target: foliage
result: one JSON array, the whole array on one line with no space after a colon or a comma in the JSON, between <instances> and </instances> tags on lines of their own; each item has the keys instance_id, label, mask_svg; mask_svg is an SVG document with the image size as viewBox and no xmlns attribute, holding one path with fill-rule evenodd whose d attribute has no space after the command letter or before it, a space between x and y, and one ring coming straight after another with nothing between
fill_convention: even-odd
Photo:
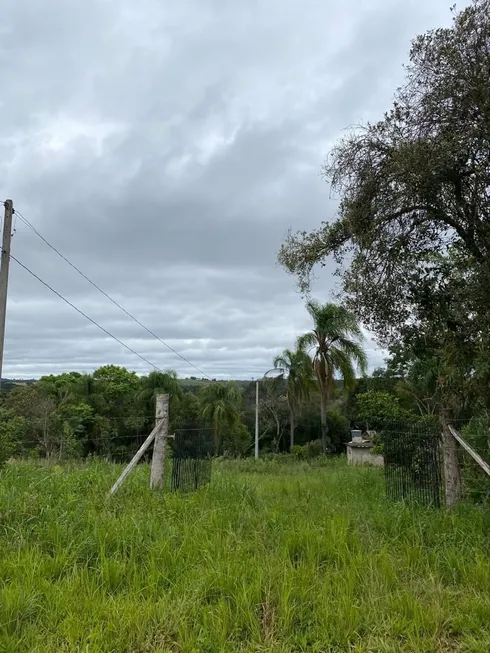
<instances>
[{"instance_id":1,"label":"foliage","mask_svg":"<svg viewBox=\"0 0 490 653\"><path fill-rule=\"evenodd\" d=\"M400 400L395 396L391 394L383 392L368 392L356 395L356 400L355 421L359 426L373 430L378 430L382 429L384 425L396 423L407 423L414 420L417 416L416 414L403 408L400 404Z\"/></svg>"},{"instance_id":2,"label":"foliage","mask_svg":"<svg viewBox=\"0 0 490 653\"><path fill-rule=\"evenodd\" d=\"M25 427L25 423L22 417L15 416L9 411L4 408L0 408L0 469L15 451L15 446L18 439L22 437Z\"/></svg>"},{"instance_id":3,"label":"foliage","mask_svg":"<svg viewBox=\"0 0 490 653\"><path fill-rule=\"evenodd\" d=\"M146 377L138 378L136 374L118 366L108 365L98 369L91 375L83 375L75 372L42 377L39 381L28 385L18 386L2 396L3 407L23 420L23 428L15 431L15 454L35 453L43 457L60 459L96 454L123 459L127 458L141 441L141 434L147 435L154 423L154 396L157 391L171 392L177 401L182 393L175 372L153 373ZM177 413L175 402L173 410Z\"/></svg>"},{"instance_id":4,"label":"foliage","mask_svg":"<svg viewBox=\"0 0 490 653\"><path fill-rule=\"evenodd\" d=\"M225 457L242 457L251 452L252 438L250 432L244 424L240 422L233 425L225 434L223 438L223 450Z\"/></svg>"},{"instance_id":5,"label":"foliage","mask_svg":"<svg viewBox=\"0 0 490 653\"><path fill-rule=\"evenodd\" d=\"M233 382L219 382L204 386L200 391L201 413L202 418L212 424L214 432L215 442L215 451L216 455L220 451L223 437L225 430L233 429L239 421L241 404L242 398L240 390L237 384Z\"/></svg>"},{"instance_id":6,"label":"foliage","mask_svg":"<svg viewBox=\"0 0 490 653\"><path fill-rule=\"evenodd\" d=\"M412 395L421 412L465 411L470 401L482 410L490 408L487 388L490 381L490 231L488 227L490 219L490 87L487 80L490 68L490 0L476 0L454 17L451 28L434 30L416 38L412 46L405 85L397 91L393 107L379 122L359 128L338 143L325 164L325 176L340 195L339 218L314 232L290 235L278 257L287 270L298 275L303 290L307 290L313 266L332 254L339 263L345 303L377 336L382 343L392 348L401 347L415 366L423 386L433 373L436 383L431 389L409 382L399 389Z\"/></svg>"},{"instance_id":7,"label":"foliage","mask_svg":"<svg viewBox=\"0 0 490 653\"><path fill-rule=\"evenodd\" d=\"M354 364L364 373L367 365L366 356L361 344L363 338L361 330L354 315L341 306L330 304L322 305L315 301L308 301L307 308L313 320L313 330L298 338L298 349L305 351L314 350L313 359L313 367L318 383L321 402L321 430L323 446L326 453L331 447L331 442L328 435L328 427L326 411L329 399L332 393L335 374L340 373L345 389L354 389L356 378Z\"/></svg>"},{"instance_id":8,"label":"foliage","mask_svg":"<svg viewBox=\"0 0 490 653\"><path fill-rule=\"evenodd\" d=\"M149 415L153 415L155 408L155 403L156 395L161 394L170 394L170 410L175 410L183 394L181 385L177 377L177 373L173 370L168 370L165 372L153 371L147 377L143 377L140 382L140 390L138 396L139 400L144 403Z\"/></svg>"},{"instance_id":9,"label":"foliage","mask_svg":"<svg viewBox=\"0 0 490 653\"><path fill-rule=\"evenodd\" d=\"M332 252L342 258L347 250L354 253L353 264L344 276L345 289L352 297L364 320L378 332L390 331L411 316L410 309L421 300L413 280L427 271L431 255L446 251L450 245L468 253L470 264L485 273L481 281L487 279L490 238L487 225L490 213L490 198L486 192L490 177L490 90L487 83L490 66L490 0L478 0L456 16L452 28L434 30L416 38L412 46L405 85L398 91L393 107L378 123L369 124L339 142L325 164L325 175L342 197L337 221L312 234L290 239L281 252L280 259L287 269L299 273L305 282L312 265Z\"/></svg>"},{"instance_id":10,"label":"foliage","mask_svg":"<svg viewBox=\"0 0 490 653\"><path fill-rule=\"evenodd\" d=\"M327 411L327 423L330 440L331 452L336 454L345 453L345 444L350 441L350 422L344 415L337 410L332 408Z\"/></svg>"},{"instance_id":11,"label":"foliage","mask_svg":"<svg viewBox=\"0 0 490 653\"><path fill-rule=\"evenodd\" d=\"M312 371L312 362L309 356L304 350L298 349L294 351L287 349L274 359L274 368L283 370L282 375L287 375L286 382L286 396L289 409L290 435L290 448L294 447L294 436L297 418L305 401L309 398L314 387L314 379Z\"/></svg>"},{"instance_id":12,"label":"foliage","mask_svg":"<svg viewBox=\"0 0 490 653\"><path fill-rule=\"evenodd\" d=\"M346 467L345 462L320 459L326 467L306 463L281 464L276 456L272 461L237 460L215 465L212 485L192 495L168 494L165 499L148 488L149 468L143 464L110 502L106 493L123 468L99 461L77 465L8 464L0 477L0 578L0 650L5 653L93 651L97 653L187 651L242 653L305 651L412 652L464 651L477 653L490 650L489 609L490 563L488 555L489 514L474 506L463 506L454 512L416 509L386 501L381 471Z\"/></svg>"},{"instance_id":13,"label":"foliage","mask_svg":"<svg viewBox=\"0 0 490 653\"><path fill-rule=\"evenodd\" d=\"M293 447L291 453L299 460L310 460L321 456L324 452L322 441L320 440L313 440L302 446L296 445Z\"/></svg>"}]
</instances>

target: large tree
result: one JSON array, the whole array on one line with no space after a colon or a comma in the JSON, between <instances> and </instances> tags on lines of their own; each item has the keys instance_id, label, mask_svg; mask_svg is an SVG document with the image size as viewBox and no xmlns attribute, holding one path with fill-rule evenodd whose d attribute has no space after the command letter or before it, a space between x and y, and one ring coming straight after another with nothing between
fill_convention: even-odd
<instances>
[{"instance_id":1,"label":"large tree","mask_svg":"<svg viewBox=\"0 0 490 653\"><path fill-rule=\"evenodd\" d=\"M329 449L329 444L327 422L327 406L332 393L335 376L339 375L342 379L346 389L352 389L355 384L356 376L355 369L356 365L364 374L367 366L366 356L362 346L363 336L355 315L343 307L330 303L323 305L315 301L309 301L306 307L313 320L313 329L298 339L298 349L306 352L313 351L313 367L318 383L321 401L321 432L323 447L326 453Z\"/></svg>"},{"instance_id":2,"label":"large tree","mask_svg":"<svg viewBox=\"0 0 490 653\"><path fill-rule=\"evenodd\" d=\"M287 270L298 275L301 287L307 291L313 266L332 254L337 259L346 302L386 345L403 338L405 327L428 324L426 308L439 313L445 330L458 330L458 318L464 317L444 290L463 281L467 284L465 332L475 338L487 330L490 307L490 83L490 0L474 0L471 5L455 16L451 28L433 30L416 38L412 45L405 84L397 91L394 105L379 122L356 129L337 144L324 165L325 178L340 197L338 219L313 232L290 235L279 253L279 260ZM440 274L444 266L450 275ZM449 266L444 260L450 256Z\"/></svg>"},{"instance_id":3,"label":"large tree","mask_svg":"<svg viewBox=\"0 0 490 653\"><path fill-rule=\"evenodd\" d=\"M286 349L274 359L274 368L283 370L283 376L286 376L286 396L289 410L290 420L290 448L294 447L294 436L297 417L300 411L302 405L308 398L314 386L314 378L312 372L312 363L310 357L305 351L300 349L292 350Z\"/></svg>"}]
</instances>

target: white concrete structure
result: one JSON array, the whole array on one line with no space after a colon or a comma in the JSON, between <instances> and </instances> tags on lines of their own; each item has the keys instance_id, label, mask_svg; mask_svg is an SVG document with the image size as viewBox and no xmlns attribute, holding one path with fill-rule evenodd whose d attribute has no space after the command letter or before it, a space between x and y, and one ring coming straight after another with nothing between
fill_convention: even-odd
<instances>
[{"instance_id":1,"label":"white concrete structure","mask_svg":"<svg viewBox=\"0 0 490 653\"><path fill-rule=\"evenodd\" d=\"M361 465L384 466L384 460L382 455L373 453L372 448L374 447L373 443L367 440L363 439L360 431L351 431L352 438L351 442L347 443L347 457L349 465Z\"/></svg>"}]
</instances>

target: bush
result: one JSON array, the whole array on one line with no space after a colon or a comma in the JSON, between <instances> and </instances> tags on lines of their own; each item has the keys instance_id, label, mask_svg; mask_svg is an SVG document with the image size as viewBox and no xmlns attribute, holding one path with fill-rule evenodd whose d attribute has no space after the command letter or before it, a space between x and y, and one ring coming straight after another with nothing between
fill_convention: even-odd
<instances>
[{"instance_id":1,"label":"bush","mask_svg":"<svg viewBox=\"0 0 490 653\"><path fill-rule=\"evenodd\" d=\"M306 458L306 445L303 446L299 445L294 445L291 449L290 453L298 460L305 460Z\"/></svg>"},{"instance_id":2,"label":"bush","mask_svg":"<svg viewBox=\"0 0 490 653\"><path fill-rule=\"evenodd\" d=\"M16 445L22 437L25 427L24 419L21 417L12 417L11 412L2 408L0 410L0 467L2 467L8 459L14 452Z\"/></svg>"},{"instance_id":3,"label":"bush","mask_svg":"<svg viewBox=\"0 0 490 653\"><path fill-rule=\"evenodd\" d=\"M400 404L399 399L390 393L371 391L357 395L356 400L355 421L361 426L376 430L381 430L387 425L392 425L397 422L408 423L419 417L416 414L403 408Z\"/></svg>"},{"instance_id":4,"label":"bush","mask_svg":"<svg viewBox=\"0 0 490 653\"><path fill-rule=\"evenodd\" d=\"M311 441L305 445L307 455L307 459L311 459L320 456L324 454L322 441L320 439Z\"/></svg>"},{"instance_id":5,"label":"bush","mask_svg":"<svg viewBox=\"0 0 490 653\"><path fill-rule=\"evenodd\" d=\"M336 410L327 410L327 417L328 435L330 439L332 451L335 453L341 453L345 452L345 445L350 439L350 424L348 419L343 414ZM316 441L319 442L321 447L321 440Z\"/></svg>"},{"instance_id":6,"label":"bush","mask_svg":"<svg viewBox=\"0 0 490 653\"><path fill-rule=\"evenodd\" d=\"M296 445L291 449L291 455L295 457L297 461L298 460L310 460L319 456L323 455L323 446L321 440L313 440L302 446Z\"/></svg>"},{"instance_id":7,"label":"bush","mask_svg":"<svg viewBox=\"0 0 490 653\"><path fill-rule=\"evenodd\" d=\"M249 452L251 446L252 440L251 436L247 428L243 423L239 422L231 429L226 434L223 439L223 455L226 457L241 457L245 455Z\"/></svg>"}]
</instances>

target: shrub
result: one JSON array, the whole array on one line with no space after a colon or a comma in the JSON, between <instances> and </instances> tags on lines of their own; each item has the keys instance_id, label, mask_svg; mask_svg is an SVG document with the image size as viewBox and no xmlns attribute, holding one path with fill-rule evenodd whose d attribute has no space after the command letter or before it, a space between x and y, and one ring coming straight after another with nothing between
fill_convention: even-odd
<instances>
[{"instance_id":1,"label":"shrub","mask_svg":"<svg viewBox=\"0 0 490 653\"><path fill-rule=\"evenodd\" d=\"M294 445L291 449L290 453L299 460L305 460L306 458L306 446Z\"/></svg>"},{"instance_id":2,"label":"shrub","mask_svg":"<svg viewBox=\"0 0 490 653\"><path fill-rule=\"evenodd\" d=\"M345 445L350 439L350 424L348 419L340 412L332 409L327 411L327 417L328 435L331 441L331 446L334 453L341 453L345 452Z\"/></svg>"},{"instance_id":3,"label":"shrub","mask_svg":"<svg viewBox=\"0 0 490 653\"><path fill-rule=\"evenodd\" d=\"M8 459L15 451L15 447L22 437L25 427L24 419L21 417L12 417L11 412L1 407L0 412L0 467L2 467Z\"/></svg>"},{"instance_id":4,"label":"shrub","mask_svg":"<svg viewBox=\"0 0 490 653\"><path fill-rule=\"evenodd\" d=\"M226 457L242 457L250 450L252 439L247 427L239 421L235 426L231 428L223 438L223 455Z\"/></svg>"},{"instance_id":5,"label":"shrub","mask_svg":"<svg viewBox=\"0 0 490 653\"><path fill-rule=\"evenodd\" d=\"M400 400L395 396L389 393L383 392L368 392L359 394L356 398L356 404L355 419L360 425L369 427L371 429L378 430L387 424L392 424L396 422L409 422L418 416L400 406Z\"/></svg>"},{"instance_id":6,"label":"shrub","mask_svg":"<svg viewBox=\"0 0 490 653\"><path fill-rule=\"evenodd\" d=\"M305 445L307 459L311 459L323 455L323 448L322 441L319 439L311 441Z\"/></svg>"},{"instance_id":7,"label":"shrub","mask_svg":"<svg viewBox=\"0 0 490 653\"><path fill-rule=\"evenodd\" d=\"M321 440L314 440L309 442L302 446L296 445L291 449L291 455L297 460L310 460L319 456L323 455L323 448Z\"/></svg>"}]
</instances>

